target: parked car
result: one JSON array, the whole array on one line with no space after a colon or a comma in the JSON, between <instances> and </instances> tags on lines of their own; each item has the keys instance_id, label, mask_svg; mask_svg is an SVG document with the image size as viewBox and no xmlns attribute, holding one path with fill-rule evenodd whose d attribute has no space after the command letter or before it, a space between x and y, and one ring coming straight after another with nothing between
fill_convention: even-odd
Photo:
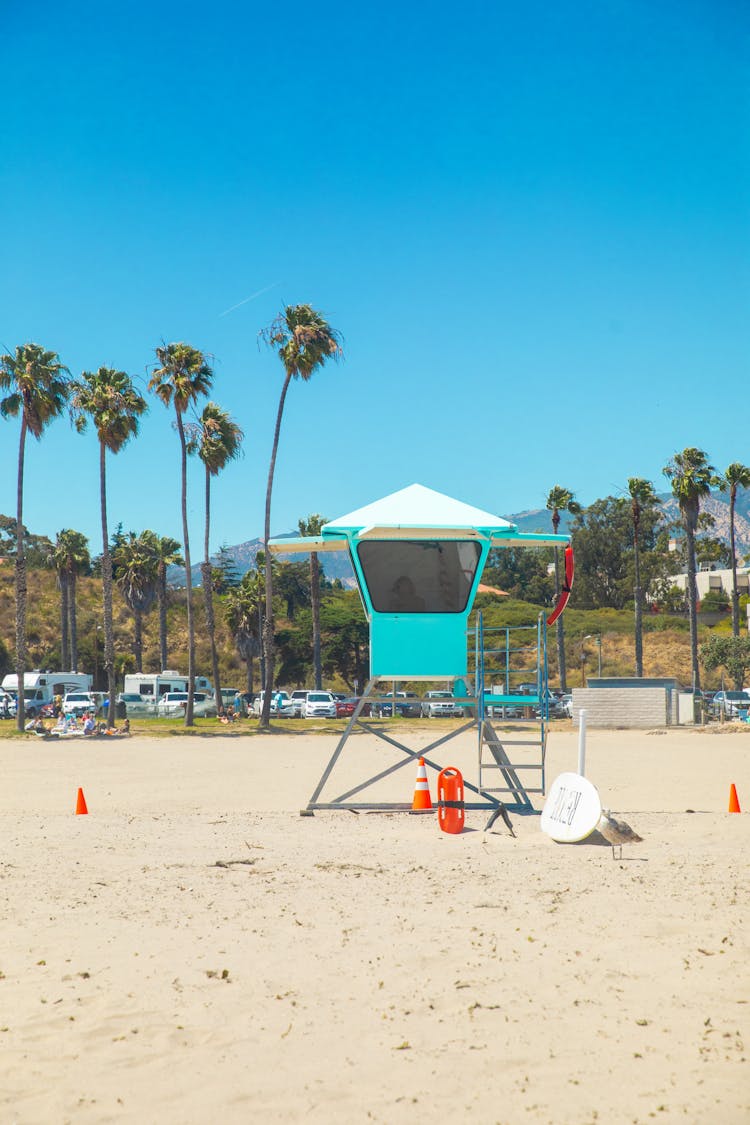
<instances>
[{"instance_id":1,"label":"parked car","mask_svg":"<svg viewBox=\"0 0 750 1125\"><path fill-rule=\"evenodd\" d=\"M122 692L115 697L116 717L144 717L156 715L156 701L149 697L144 697L137 693L129 692ZM105 696L103 707L105 714L108 709L108 700Z\"/></svg>"},{"instance_id":2,"label":"parked car","mask_svg":"<svg viewBox=\"0 0 750 1125\"><path fill-rule=\"evenodd\" d=\"M734 718L739 716L742 711L747 712L750 707L750 695L746 691L720 691L715 694L710 706L711 713L717 717Z\"/></svg>"},{"instance_id":3,"label":"parked car","mask_svg":"<svg viewBox=\"0 0 750 1125\"><path fill-rule=\"evenodd\" d=\"M188 700L188 692L167 692L159 700L157 706L157 716L162 717L178 717L185 714ZM193 713L195 717L216 717L217 709L213 695L203 692L194 692L193 697Z\"/></svg>"},{"instance_id":4,"label":"parked car","mask_svg":"<svg viewBox=\"0 0 750 1125\"><path fill-rule=\"evenodd\" d=\"M62 703L62 711L63 715L67 715L80 716L86 713L96 714L97 710L97 701L92 693L78 691L76 692L69 692L64 695Z\"/></svg>"},{"instance_id":5,"label":"parked car","mask_svg":"<svg viewBox=\"0 0 750 1125\"><path fill-rule=\"evenodd\" d=\"M392 716L394 708L397 716L402 717L417 717L422 713L418 697L414 692L400 691L396 693L395 702L392 694L377 697L372 704L372 714L378 714L382 717L388 717Z\"/></svg>"},{"instance_id":6,"label":"parked car","mask_svg":"<svg viewBox=\"0 0 750 1125\"><path fill-rule=\"evenodd\" d=\"M303 718L336 717L336 701L330 692L316 691L309 691L306 696L303 709Z\"/></svg>"},{"instance_id":7,"label":"parked car","mask_svg":"<svg viewBox=\"0 0 750 1125\"><path fill-rule=\"evenodd\" d=\"M293 706L293 717L300 718L303 716L304 704L309 693L309 689L296 689L291 694L291 699Z\"/></svg>"},{"instance_id":8,"label":"parked car","mask_svg":"<svg viewBox=\"0 0 750 1125\"><path fill-rule=\"evenodd\" d=\"M335 694L336 712L337 718L350 717L353 713L359 700L355 697L340 697Z\"/></svg>"},{"instance_id":9,"label":"parked car","mask_svg":"<svg viewBox=\"0 0 750 1125\"><path fill-rule=\"evenodd\" d=\"M279 717L294 717L294 706L291 698L286 691L280 691L278 692L273 692L270 707L270 713ZM260 691L253 702L253 714L257 716L261 716L265 691Z\"/></svg>"},{"instance_id":10,"label":"parked car","mask_svg":"<svg viewBox=\"0 0 750 1125\"><path fill-rule=\"evenodd\" d=\"M563 706L561 699L548 690L546 694L547 708L547 713L549 718L555 718L564 717L566 713ZM537 705L534 709L536 717L540 717L543 709L541 705Z\"/></svg>"},{"instance_id":11,"label":"parked car","mask_svg":"<svg viewBox=\"0 0 750 1125\"><path fill-rule=\"evenodd\" d=\"M461 706L455 704L451 692L446 690L435 690L426 692L425 700L421 703L421 715L428 718L439 717L451 717L464 714Z\"/></svg>"}]
</instances>

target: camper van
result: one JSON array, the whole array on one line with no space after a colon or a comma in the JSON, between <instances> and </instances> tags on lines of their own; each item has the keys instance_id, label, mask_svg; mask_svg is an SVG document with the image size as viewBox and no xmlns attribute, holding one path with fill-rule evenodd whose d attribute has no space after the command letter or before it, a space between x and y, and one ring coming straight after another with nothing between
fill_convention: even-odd
<instances>
[{"instance_id":1,"label":"camper van","mask_svg":"<svg viewBox=\"0 0 750 1125\"><path fill-rule=\"evenodd\" d=\"M69 692L91 690L93 681L92 676L84 673L41 670L24 673L23 682L24 707L26 716L32 718L38 714L42 707L52 703L55 696L63 696ZM16 674L8 674L3 678L1 688L17 697L18 693L18 680Z\"/></svg>"},{"instance_id":2,"label":"camper van","mask_svg":"<svg viewBox=\"0 0 750 1125\"><path fill-rule=\"evenodd\" d=\"M175 692L186 692L188 688L188 677L173 670L165 670L159 673L133 673L125 675L123 693L138 695L144 703L153 703L154 714L159 701L166 693ZM195 676L195 691L213 695L213 688L209 680L202 676Z\"/></svg>"}]
</instances>

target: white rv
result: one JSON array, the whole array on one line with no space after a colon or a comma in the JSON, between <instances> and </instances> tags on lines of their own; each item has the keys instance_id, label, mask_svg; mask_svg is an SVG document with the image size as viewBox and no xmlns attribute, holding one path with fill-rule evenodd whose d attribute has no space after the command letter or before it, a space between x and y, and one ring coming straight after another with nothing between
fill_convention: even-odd
<instances>
[{"instance_id":1,"label":"white rv","mask_svg":"<svg viewBox=\"0 0 750 1125\"><path fill-rule=\"evenodd\" d=\"M153 702L155 708L162 696L170 692L186 692L188 688L188 677L172 670L165 670L159 673L138 673L126 674L124 678L124 694L138 695L143 702ZM213 689L209 680L202 676L195 676L195 691L213 694Z\"/></svg>"},{"instance_id":2,"label":"white rv","mask_svg":"<svg viewBox=\"0 0 750 1125\"><path fill-rule=\"evenodd\" d=\"M63 696L70 691L91 691L93 680L91 675L83 673L41 670L23 673L23 689L25 713L29 718L33 718L43 706L52 703L55 696ZM14 673L5 676L0 687L18 698L18 676Z\"/></svg>"}]
</instances>

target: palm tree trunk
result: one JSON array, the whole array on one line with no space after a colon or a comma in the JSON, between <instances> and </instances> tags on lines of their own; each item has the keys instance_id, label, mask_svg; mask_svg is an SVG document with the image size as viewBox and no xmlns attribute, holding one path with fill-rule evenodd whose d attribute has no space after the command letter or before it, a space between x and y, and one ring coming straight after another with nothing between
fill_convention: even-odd
<instances>
[{"instance_id":1,"label":"palm tree trunk","mask_svg":"<svg viewBox=\"0 0 750 1125\"><path fill-rule=\"evenodd\" d=\"M137 673L142 673L142 650L143 646L142 639L142 624L143 616L140 610L134 609L134 654Z\"/></svg>"},{"instance_id":2,"label":"palm tree trunk","mask_svg":"<svg viewBox=\"0 0 750 1125\"><path fill-rule=\"evenodd\" d=\"M634 569L635 573L634 592L635 634L635 674L638 679L643 677L643 638L642 634L643 628L642 615L643 611L640 572L639 527L637 521L634 525Z\"/></svg>"},{"instance_id":3,"label":"palm tree trunk","mask_svg":"<svg viewBox=\"0 0 750 1125\"><path fill-rule=\"evenodd\" d=\"M69 653L69 612L68 607L69 595L67 577L66 571L62 570L59 575L60 598L61 652L61 670L67 670L71 669Z\"/></svg>"},{"instance_id":4,"label":"palm tree trunk","mask_svg":"<svg viewBox=\"0 0 750 1125\"><path fill-rule=\"evenodd\" d=\"M167 629L167 597L166 564L160 561L158 570L157 593L159 617L160 669L164 671L168 668Z\"/></svg>"},{"instance_id":5,"label":"palm tree trunk","mask_svg":"<svg viewBox=\"0 0 750 1125\"><path fill-rule=\"evenodd\" d=\"M176 407L177 425L181 448L181 505L186 576L186 597L188 640L188 697L185 714L185 727L194 726L193 720L195 681L195 653L190 549L187 513L187 457L185 436L182 415Z\"/></svg>"},{"instance_id":6,"label":"palm tree trunk","mask_svg":"<svg viewBox=\"0 0 750 1125\"><path fill-rule=\"evenodd\" d=\"M697 602L695 539L695 530L687 514L685 521L687 553L687 575L691 657L693 688L694 692L700 691L700 671L698 657Z\"/></svg>"},{"instance_id":7,"label":"palm tree trunk","mask_svg":"<svg viewBox=\"0 0 750 1125\"><path fill-rule=\"evenodd\" d=\"M207 631L209 638L211 652L215 698L217 712L221 711L223 704L221 693L219 665L215 639L215 624L213 602L212 576L209 553L210 511L210 473L207 467L205 473L205 525L204 548L204 561L201 568Z\"/></svg>"},{"instance_id":8,"label":"palm tree trunk","mask_svg":"<svg viewBox=\"0 0 750 1125\"><path fill-rule=\"evenodd\" d=\"M271 693L273 689L274 671L274 639L272 567L268 547L270 536L271 503L274 473L282 418L285 401L292 374L288 372L283 385L277 414L272 451L267 484L264 531L265 537L265 619L263 627L263 645L265 656L265 673L263 685L264 691L263 705L258 729L267 730L270 724Z\"/></svg>"},{"instance_id":9,"label":"palm tree trunk","mask_svg":"<svg viewBox=\"0 0 750 1125\"><path fill-rule=\"evenodd\" d=\"M78 672L77 663L77 627L76 604L76 576L75 571L71 570L69 577L69 601L70 639L70 670L74 672Z\"/></svg>"},{"instance_id":10,"label":"palm tree trunk","mask_svg":"<svg viewBox=\"0 0 750 1125\"><path fill-rule=\"evenodd\" d=\"M317 691L322 688L320 618L320 570L318 553L312 552L310 558L312 633L314 684Z\"/></svg>"},{"instance_id":11,"label":"palm tree trunk","mask_svg":"<svg viewBox=\"0 0 750 1125\"><path fill-rule=\"evenodd\" d=\"M260 643L259 646L260 650L259 659L260 681L262 687L265 683L265 659L263 641L263 602L259 599L258 608L258 630L257 635Z\"/></svg>"},{"instance_id":12,"label":"palm tree trunk","mask_svg":"<svg viewBox=\"0 0 750 1125\"><path fill-rule=\"evenodd\" d=\"M25 707L24 680L26 656L26 611L27 583L24 547L23 522L23 488L25 445L27 426L25 414L22 413L18 460L17 487L16 558L15 568L16 590L16 649L15 660L17 680L17 707L16 724L19 731L24 730L25 720Z\"/></svg>"},{"instance_id":13,"label":"palm tree trunk","mask_svg":"<svg viewBox=\"0 0 750 1125\"><path fill-rule=\"evenodd\" d=\"M100 505L103 547L102 560L102 580L104 627L104 668L106 677L108 696L107 723L109 729L115 728L115 682L114 659L113 614L113 591L112 564L109 546L107 519L106 486L106 445L100 441Z\"/></svg>"},{"instance_id":14,"label":"palm tree trunk","mask_svg":"<svg viewBox=\"0 0 750 1125\"><path fill-rule=\"evenodd\" d=\"M739 595L737 585L737 567L735 543L735 519L736 487L732 486L730 490L730 502L729 506L730 516L730 539L732 582L732 633L734 637L739 637Z\"/></svg>"}]
</instances>

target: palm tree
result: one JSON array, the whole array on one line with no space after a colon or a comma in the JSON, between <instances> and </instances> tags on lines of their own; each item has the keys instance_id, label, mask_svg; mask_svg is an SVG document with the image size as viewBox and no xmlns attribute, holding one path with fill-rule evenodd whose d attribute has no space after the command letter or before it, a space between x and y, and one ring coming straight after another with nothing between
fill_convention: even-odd
<instances>
[{"instance_id":1,"label":"palm tree","mask_svg":"<svg viewBox=\"0 0 750 1125\"><path fill-rule=\"evenodd\" d=\"M730 542L732 577L732 632L735 637L739 637L739 597L737 585L737 567L735 541L735 513L737 493L738 488L750 488L750 468L738 462L729 465L719 482L720 491L729 491L730 531Z\"/></svg>"},{"instance_id":2,"label":"palm tree","mask_svg":"<svg viewBox=\"0 0 750 1125\"><path fill-rule=\"evenodd\" d=\"M213 402L208 402L201 413L200 421L188 444L188 453L197 453L205 468L205 514L204 559L201 570L207 629L211 650L216 706L219 711L222 706L219 666L215 640L215 623L214 618L212 568L209 555L211 477L218 475L228 462L239 457L243 435L242 430L232 420L229 414Z\"/></svg>"},{"instance_id":3,"label":"palm tree","mask_svg":"<svg viewBox=\"0 0 750 1125\"><path fill-rule=\"evenodd\" d=\"M63 666L73 672L78 672L76 583L78 575L89 571L91 562L87 537L77 531L70 529L63 529L58 533L54 556L60 558L62 567L65 573L65 601L67 606L69 647L65 653L70 662ZM65 637L62 642L65 648Z\"/></svg>"},{"instance_id":4,"label":"palm tree","mask_svg":"<svg viewBox=\"0 0 750 1125\"><path fill-rule=\"evenodd\" d=\"M63 412L68 394L67 380L68 370L60 361L57 353L46 350L34 342L16 346L15 355L5 354L0 357L0 392L9 391L0 401L0 417L21 417L17 480L16 549L15 570L16 606L16 645L15 662L18 686L17 728L23 731L25 723L23 686L26 660L26 608L27 588L23 518L23 484L26 437L29 432L39 441L48 423Z\"/></svg>"},{"instance_id":5,"label":"palm tree","mask_svg":"<svg viewBox=\"0 0 750 1125\"><path fill-rule=\"evenodd\" d=\"M69 629L69 589L67 573L67 553L64 546L60 541L60 533L58 533L55 546L47 557L47 565L54 568L60 593L60 623L61 649L60 668L66 670L70 668Z\"/></svg>"},{"instance_id":6,"label":"palm tree","mask_svg":"<svg viewBox=\"0 0 750 1125\"><path fill-rule=\"evenodd\" d=\"M100 513L102 532L102 585L104 628L104 665L108 694L107 722L111 729L115 724L115 676L113 606L113 575L107 516L106 451L117 454L138 431L140 418L147 408L144 398L135 388L131 379L125 372L101 366L96 372L83 372L80 379L72 385L71 412L78 433L85 431L90 417L97 432L99 447Z\"/></svg>"},{"instance_id":7,"label":"palm tree","mask_svg":"<svg viewBox=\"0 0 750 1125\"><path fill-rule=\"evenodd\" d=\"M322 687L321 644L320 621L320 571L319 558L317 552L310 552L310 580L312 623L312 635L314 686L319 691ZM326 518L316 513L298 521L298 528L300 536L319 536L323 525L327 522Z\"/></svg>"},{"instance_id":8,"label":"palm tree","mask_svg":"<svg viewBox=\"0 0 750 1125\"><path fill-rule=\"evenodd\" d=\"M307 304L286 306L284 310L261 335L267 345L276 351L283 365L285 374L278 408L267 484L264 533L266 546L270 539L271 505L274 473L282 418L286 395L292 378L302 378L305 382L332 357L336 360L342 353L340 336L317 311ZM265 588L266 614L263 637L265 656L264 698L259 728L267 730L269 726L271 697L274 673L274 638L272 566L265 568Z\"/></svg>"},{"instance_id":9,"label":"palm tree","mask_svg":"<svg viewBox=\"0 0 750 1125\"><path fill-rule=\"evenodd\" d=\"M581 506L576 502L573 492L561 486L557 485L550 490L546 502L546 508L552 512L551 516L554 534L558 534L558 530L562 511L577 515L581 510ZM565 651L564 646L564 628L561 614L556 623L556 632L560 686L562 691L567 691ZM558 548L554 547L555 595L559 597L561 587Z\"/></svg>"},{"instance_id":10,"label":"palm tree","mask_svg":"<svg viewBox=\"0 0 750 1125\"><path fill-rule=\"evenodd\" d=\"M694 693L700 691L700 671L698 658L696 564L695 543L701 499L710 494L711 485L719 483L714 467L707 462L707 454L702 450L694 447L687 447L680 453L675 454L663 470L664 475L670 480L673 494L677 500L686 537L687 559L687 583L693 687Z\"/></svg>"},{"instance_id":11,"label":"palm tree","mask_svg":"<svg viewBox=\"0 0 750 1125\"><path fill-rule=\"evenodd\" d=\"M186 582L186 596L188 639L188 673L189 687L185 718L185 726L193 726L193 698L195 687L195 644L192 599L191 563L187 511L187 444L183 416L189 406L194 405L199 396L207 396L212 384L213 372L204 353L183 342L166 345L155 350L160 365L153 373L148 385L166 406L174 405L181 452L181 504Z\"/></svg>"},{"instance_id":12,"label":"palm tree","mask_svg":"<svg viewBox=\"0 0 750 1125\"><path fill-rule=\"evenodd\" d=\"M158 564L153 548L154 533L146 530L138 537L132 531L124 542L115 550L113 561L117 576L117 584L127 605L134 617L134 651L136 672L143 672L143 654L142 625L144 615L150 611L156 598L158 577Z\"/></svg>"},{"instance_id":13,"label":"palm tree","mask_svg":"<svg viewBox=\"0 0 750 1125\"><path fill-rule=\"evenodd\" d=\"M224 598L226 621L234 640L239 655L246 664L247 674L247 683L246 690L251 694L254 689L254 678L253 673L254 659L262 653L262 609L264 593L264 584L259 571L248 571L238 586L230 588Z\"/></svg>"},{"instance_id":14,"label":"palm tree","mask_svg":"<svg viewBox=\"0 0 750 1125\"><path fill-rule=\"evenodd\" d=\"M641 584L640 561L640 527L642 511L653 507L657 500L652 483L641 478L628 478L628 491L631 501L631 512L634 536L634 594L635 616L635 677L643 677L643 594Z\"/></svg>"},{"instance_id":15,"label":"palm tree","mask_svg":"<svg viewBox=\"0 0 750 1125\"><path fill-rule=\"evenodd\" d=\"M168 667L168 652L167 605L168 601L167 584L167 566L172 565L183 565L184 561L180 552L180 545L178 541L168 536L160 537L150 532L153 537L153 549L157 562L157 598L159 621L160 668L165 671Z\"/></svg>"}]
</instances>

